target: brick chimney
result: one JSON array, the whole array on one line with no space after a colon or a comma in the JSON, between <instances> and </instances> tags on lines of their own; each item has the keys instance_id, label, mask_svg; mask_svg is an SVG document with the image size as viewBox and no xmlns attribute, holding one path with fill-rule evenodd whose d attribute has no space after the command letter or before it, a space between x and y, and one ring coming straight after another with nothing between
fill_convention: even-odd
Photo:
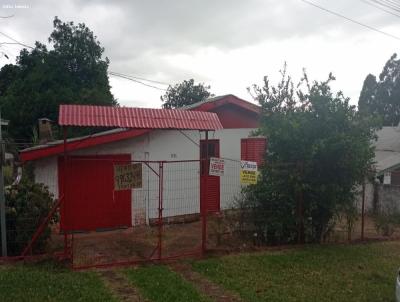
<instances>
[{"instance_id":1,"label":"brick chimney","mask_svg":"<svg viewBox=\"0 0 400 302\"><path fill-rule=\"evenodd\" d=\"M40 118L38 121L39 125L38 129L39 141L40 144L44 144L48 142L53 140L52 131L52 122L50 119L46 118Z\"/></svg>"}]
</instances>

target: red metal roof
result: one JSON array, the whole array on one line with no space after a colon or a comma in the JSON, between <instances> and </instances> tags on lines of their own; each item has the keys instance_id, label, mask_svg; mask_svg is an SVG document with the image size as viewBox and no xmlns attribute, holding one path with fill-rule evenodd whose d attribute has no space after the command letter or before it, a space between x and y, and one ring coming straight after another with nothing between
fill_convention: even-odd
<instances>
[{"instance_id":1,"label":"red metal roof","mask_svg":"<svg viewBox=\"0 0 400 302\"><path fill-rule=\"evenodd\" d=\"M167 109L132 108L122 107L97 106L81 105L60 105L59 116L59 124L67 126L90 126L113 127L145 129L182 129L205 130L215 130L223 128L216 114L211 112Z\"/></svg>"},{"instance_id":2,"label":"red metal roof","mask_svg":"<svg viewBox=\"0 0 400 302\"><path fill-rule=\"evenodd\" d=\"M137 137L148 133L152 130L140 129L117 129L115 130L107 131L89 136L67 140L67 148L68 152L69 152L99 145L127 139ZM46 145L41 145L33 147L20 151L20 159L23 161L28 161L56 155L64 153L64 147L63 140L58 140L60 141L51 142Z\"/></svg>"}]
</instances>

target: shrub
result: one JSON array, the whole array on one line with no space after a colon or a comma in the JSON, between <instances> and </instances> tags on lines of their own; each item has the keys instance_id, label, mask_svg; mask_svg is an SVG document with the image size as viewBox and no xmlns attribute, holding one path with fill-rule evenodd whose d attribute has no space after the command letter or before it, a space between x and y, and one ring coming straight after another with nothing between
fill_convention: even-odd
<instances>
[{"instance_id":1,"label":"shrub","mask_svg":"<svg viewBox=\"0 0 400 302\"><path fill-rule=\"evenodd\" d=\"M389 201L380 207L372 216L374 221L377 232L385 236L391 236L394 232L396 228L400 226L400 212L398 207L395 202L391 202Z\"/></svg>"},{"instance_id":2,"label":"shrub","mask_svg":"<svg viewBox=\"0 0 400 302\"><path fill-rule=\"evenodd\" d=\"M46 216L52 208L54 201L53 195L49 192L47 187L42 184L38 184L25 179L17 185L8 186L5 191L6 205L7 246L9 255L19 255L32 237L34 233L37 229L40 223ZM44 252L47 241L50 236L51 232L50 226L47 226L42 234L38 239L33 249L34 253ZM54 217L51 222L56 222L58 218Z\"/></svg>"},{"instance_id":3,"label":"shrub","mask_svg":"<svg viewBox=\"0 0 400 302\"><path fill-rule=\"evenodd\" d=\"M265 237L267 244L300 242L321 242L329 235L337 218L344 209L350 211L348 229L353 228L353 211L356 189L364 180L373 162L374 150L371 142L374 137L375 121L364 118L341 92L334 93L329 84L335 79L331 74L325 82L310 82L306 73L297 86L286 73L286 65L282 73L282 80L274 87L266 76L262 87L255 85L251 91L261 107L260 129L257 134L266 136L268 140L268 149L264 156L265 165L261 166L261 177L256 185L248 187L248 200L258 208L256 220Z\"/></svg>"}]
</instances>

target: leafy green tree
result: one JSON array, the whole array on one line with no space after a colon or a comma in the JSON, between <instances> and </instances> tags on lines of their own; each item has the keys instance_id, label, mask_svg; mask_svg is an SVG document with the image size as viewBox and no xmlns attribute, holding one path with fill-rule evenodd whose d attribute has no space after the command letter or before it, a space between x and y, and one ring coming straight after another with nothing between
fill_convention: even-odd
<instances>
[{"instance_id":1,"label":"leafy green tree","mask_svg":"<svg viewBox=\"0 0 400 302\"><path fill-rule=\"evenodd\" d=\"M209 92L210 86L207 86L201 83L197 84L194 83L194 78L189 80L185 80L181 83L177 84L174 86L169 86L164 96L161 96L161 100L163 103L163 108L171 109L178 108L196 103L197 102L202 101L213 95Z\"/></svg>"},{"instance_id":2,"label":"leafy green tree","mask_svg":"<svg viewBox=\"0 0 400 302\"><path fill-rule=\"evenodd\" d=\"M107 74L109 62L108 58L102 59L103 49L91 30L82 23L76 25L72 22L65 23L56 17L53 23L54 29L49 38L49 42L52 47L51 51L42 43L37 42L32 50L22 49L15 65L4 65L0 71L0 103L2 110L2 117L10 120L9 131L11 136L15 138L30 140L32 133L32 128L37 125L38 118L45 117L57 121L59 104L75 104L118 105L111 92Z\"/></svg>"},{"instance_id":3,"label":"leafy green tree","mask_svg":"<svg viewBox=\"0 0 400 302\"><path fill-rule=\"evenodd\" d=\"M372 162L374 152L371 142L374 135L374 130L369 121L361 116L342 93L333 94L329 84L334 78L331 74L325 82L309 82L306 73L299 85L295 86L290 77L286 75L286 66L282 74L282 79L277 86L271 86L266 76L263 87L253 85L253 95L262 107L261 126L258 133L266 136L268 140L268 151L265 156L265 162L258 184L247 188L245 193L249 203L254 209L259 232L267 243L293 242L297 240L315 242L322 241L334 224L337 216L350 208L354 208L355 189L363 180Z\"/></svg>"},{"instance_id":4,"label":"leafy green tree","mask_svg":"<svg viewBox=\"0 0 400 302\"><path fill-rule=\"evenodd\" d=\"M358 104L360 112L366 116L375 117L373 118L379 117L384 126L398 126L400 119L400 60L397 60L397 54L393 54L389 60L386 63L379 77L379 81L377 81L376 77L370 74L366 77L360 95Z\"/></svg>"}]
</instances>

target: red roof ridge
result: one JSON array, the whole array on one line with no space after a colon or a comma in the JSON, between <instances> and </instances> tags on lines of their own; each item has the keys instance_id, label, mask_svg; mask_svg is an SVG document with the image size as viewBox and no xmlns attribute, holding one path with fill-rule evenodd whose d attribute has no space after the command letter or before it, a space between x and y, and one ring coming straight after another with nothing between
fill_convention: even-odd
<instances>
[{"instance_id":1,"label":"red roof ridge","mask_svg":"<svg viewBox=\"0 0 400 302\"><path fill-rule=\"evenodd\" d=\"M183 109L187 110L202 111L208 111L214 108L219 107L223 105L229 104L233 104L249 111L259 114L261 111L261 107L255 104L240 98L232 94L225 95L219 96L209 98L203 101L198 102L184 107Z\"/></svg>"}]
</instances>

